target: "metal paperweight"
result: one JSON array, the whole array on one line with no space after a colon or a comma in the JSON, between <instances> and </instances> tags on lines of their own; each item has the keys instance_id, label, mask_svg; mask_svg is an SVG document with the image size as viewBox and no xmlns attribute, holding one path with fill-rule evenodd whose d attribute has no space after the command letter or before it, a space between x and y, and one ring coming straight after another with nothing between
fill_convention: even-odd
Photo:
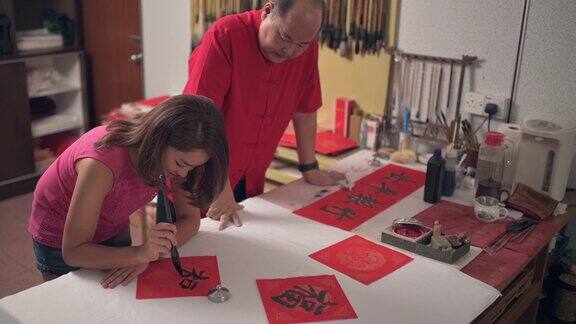
<instances>
[{"instance_id":1,"label":"metal paperweight","mask_svg":"<svg viewBox=\"0 0 576 324\"><path fill-rule=\"evenodd\" d=\"M373 167L380 167L382 164L378 159L376 155L377 154L374 154L372 159L369 163L370 166Z\"/></svg>"},{"instance_id":2,"label":"metal paperweight","mask_svg":"<svg viewBox=\"0 0 576 324\"><path fill-rule=\"evenodd\" d=\"M214 289L210 290L208 294L208 299L213 302L218 303L223 303L230 299L231 295L230 291L226 288L220 285L217 285Z\"/></svg>"}]
</instances>

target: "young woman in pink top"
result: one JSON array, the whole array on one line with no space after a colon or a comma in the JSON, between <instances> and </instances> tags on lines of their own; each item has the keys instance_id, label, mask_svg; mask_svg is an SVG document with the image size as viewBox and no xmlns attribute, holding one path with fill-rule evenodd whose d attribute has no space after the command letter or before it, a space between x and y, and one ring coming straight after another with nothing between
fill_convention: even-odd
<instances>
[{"instance_id":1,"label":"young woman in pink top","mask_svg":"<svg viewBox=\"0 0 576 324\"><path fill-rule=\"evenodd\" d=\"M86 133L66 150L43 175L37 185L28 229L32 236L39 269L46 281L80 268L111 269L101 282L105 288L113 288L120 284L125 285L146 268L149 262L156 260L161 256L169 256L171 245L182 245L198 232L200 220L200 208L208 207L212 201L222 190L228 175L228 150L224 124L221 114L211 100L205 97L180 95L167 100L139 119L128 121L114 121L107 127L97 127ZM160 174L165 174L171 184L176 220L175 224L159 223L149 228L146 241L140 246L130 246L129 227L129 216L152 199L158 190Z\"/></svg>"}]
</instances>

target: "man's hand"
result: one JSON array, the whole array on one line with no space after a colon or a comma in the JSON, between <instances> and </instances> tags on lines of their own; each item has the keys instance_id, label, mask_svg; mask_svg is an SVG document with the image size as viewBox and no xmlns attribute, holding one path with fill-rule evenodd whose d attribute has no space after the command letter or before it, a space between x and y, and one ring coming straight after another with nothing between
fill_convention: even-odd
<instances>
[{"instance_id":1,"label":"man's hand","mask_svg":"<svg viewBox=\"0 0 576 324\"><path fill-rule=\"evenodd\" d=\"M317 170L312 170L304 172L303 175L304 178L308 183L319 186L327 186L336 185L338 181L345 180L346 178L344 174L339 172L333 171L327 171L321 170L315 169Z\"/></svg>"},{"instance_id":2,"label":"man's hand","mask_svg":"<svg viewBox=\"0 0 576 324\"><path fill-rule=\"evenodd\" d=\"M148 267L148 263L144 263L139 265L124 268L120 268L114 269L109 271L105 277L100 282L103 288L108 288L112 289L119 285L125 286L141 273Z\"/></svg>"},{"instance_id":3,"label":"man's hand","mask_svg":"<svg viewBox=\"0 0 576 324\"><path fill-rule=\"evenodd\" d=\"M243 206L237 204L234 198L229 182L220 195L211 205L207 213L207 216L215 220L219 220L220 222L219 230L225 229L230 219L237 227L242 226L242 223L237 212L239 210L243 209Z\"/></svg>"}]
</instances>

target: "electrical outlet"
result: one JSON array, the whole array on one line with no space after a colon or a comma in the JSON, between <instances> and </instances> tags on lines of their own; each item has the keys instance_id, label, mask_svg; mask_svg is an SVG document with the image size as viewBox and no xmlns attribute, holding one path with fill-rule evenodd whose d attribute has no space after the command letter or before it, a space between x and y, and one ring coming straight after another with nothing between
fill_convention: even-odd
<instances>
[{"instance_id":1,"label":"electrical outlet","mask_svg":"<svg viewBox=\"0 0 576 324\"><path fill-rule=\"evenodd\" d=\"M485 115L484 110L484 99L486 97L482 94L470 92L469 91L466 95L464 103L464 111L471 114L480 115Z\"/></svg>"},{"instance_id":2,"label":"electrical outlet","mask_svg":"<svg viewBox=\"0 0 576 324\"><path fill-rule=\"evenodd\" d=\"M506 120L508 116L509 108L509 99L507 98L492 96L486 95L484 99L484 105L491 104L489 103L494 104L498 106L498 110L496 114L495 114L493 118L495 119L502 120Z\"/></svg>"},{"instance_id":3,"label":"electrical outlet","mask_svg":"<svg viewBox=\"0 0 576 324\"><path fill-rule=\"evenodd\" d=\"M498 110L493 119L504 120L508 117L509 109L509 100L508 98L489 95L481 94L480 93L468 92L465 97L464 104L464 111L468 113L477 115L482 116L488 116L484 111L485 106L490 103L498 106Z\"/></svg>"}]
</instances>

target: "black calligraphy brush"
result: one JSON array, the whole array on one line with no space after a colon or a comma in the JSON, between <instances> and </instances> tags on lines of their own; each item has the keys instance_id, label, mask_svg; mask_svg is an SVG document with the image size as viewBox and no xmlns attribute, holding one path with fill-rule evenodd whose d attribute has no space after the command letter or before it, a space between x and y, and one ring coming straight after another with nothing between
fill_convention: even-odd
<instances>
[{"instance_id":1,"label":"black calligraphy brush","mask_svg":"<svg viewBox=\"0 0 576 324\"><path fill-rule=\"evenodd\" d=\"M171 207L170 207L166 191L166 181L165 177L162 173L159 177L160 183L160 190L158 194L162 196L164 207L166 214L166 218L168 222L174 224L175 218L173 217ZM178 251L176 246L172 244L171 251L171 259L175 269L181 275L179 276L184 276L184 272L181 265Z\"/></svg>"}]
</instances>

